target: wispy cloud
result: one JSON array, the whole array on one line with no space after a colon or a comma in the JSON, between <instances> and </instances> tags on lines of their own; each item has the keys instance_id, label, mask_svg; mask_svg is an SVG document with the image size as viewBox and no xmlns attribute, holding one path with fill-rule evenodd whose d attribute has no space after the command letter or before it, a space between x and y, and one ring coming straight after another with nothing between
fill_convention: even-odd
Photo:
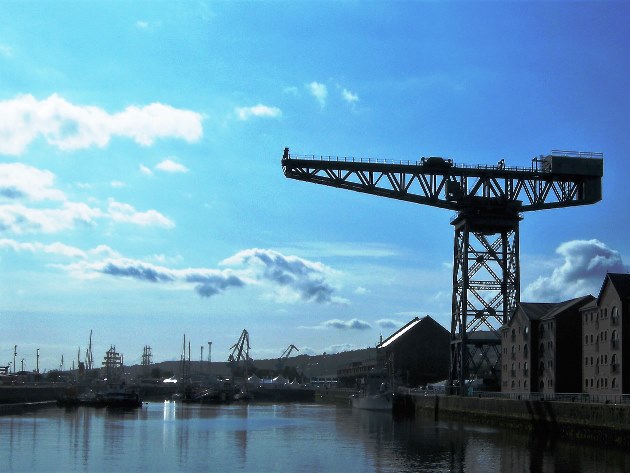
<instances>
[{"instance_id":1,"label":"wispy cloud","mask_svg":"<svg viewBox=\"0 0 630 473\"><path fill-rule=\"evenodd\" d=\"M386 319L380 319L376 321L376 323L380 328L385 329L396 329L401 327L405 324L399 321L385 318Z\"/></svg>"},{"instance_id":2,"label":"wispy cloud","mask_svg":"<svg viewBox=\"0 0 630 473\"><path fill-rule=\"evenodd\" d=\"M627 273L630 267L624 263L619 252L610 248L599 240L593 239L591 240L574 240L563 243L556 249L556 253L561 257L561 261L549 276L541 276L527 287L523 293L522 300L531 301L554 302L591 293L596 295L607 272Z\"/></svg>"},{"instance_id":3,"label":"wispy cloud","mask_svg":"<svg viewBox=\"0 0 630 473\"><path fill-rule=\"evenodd\" d=\"M248 107L239 107L235 109L236 114L239 119L244 121L248 120L253 117L262 118L278 118L282 116L282 111L276 107L268 106L261 104L256 105Z\"/></svg>"},{"instance_id":4,"label":"wispy cloud","mask_svg":"<svg viewBox=\"0 0 630 473\"><path fill-rule=\"evenodd\" d=\"M340 330L367 330L373 327L367 322L355 318L348 321L345 321L337 319L328 320L322 324L324 327L337 329Z\"/></svg>"},{"instance_id":5,"label":"wispy cloud","mask_svg":"<svg viewBox=\"0 0 630 473\"><path fill-rule=\"evenodd\" d=\"M0 163L0 200L7 203L0 203L0 231L20 234L36 232L55 233L82 225L92 226L100 219L108 219L115 222L129 223L142 226L157 226L171 229L175 225L170 219L155 210L137 211L133 206L110 199L106 210L83 203L69 201L63 192L54 187L55 177L53 173L20 163ZM111 185L116 187L123 183L114 180ZM27 204L37 204L32 206Z\"/></svg>"},{"instance_id":6,"label":"wispy cloud","mask_svg":"<svg viewBox=\"0 0 630 473\"><path fill-rule=\"evenodd\" d=\"M102 148L107 146L112 137L123 137L128 138L143 146L150 146L159 138L174 138L192 142L198 141L203 134L201 113L179 109L160 103L153 103L142 107L130 106L118 113L111 114L99 107L73 104L56 94L54 94L40 101L31 95L22 95L10 100L0 101L0 154L15 155L23 154L34 140L41 137L50 145L62 150L77 150L96 146Z\"/></svg>"},{"instance_id":7,"label":"wispy cloud","mask_svg":"<svg viewBox=\"0 0 630 473\"><path fill-rule=\"evenodd\" d=\"M169 173L185 173L190 170L185 166L180 163L174 161L170 159L165 159L156 165L154 169Z\"/></svg>"},{"instance_id":8,"label":"wispy cloud","mask_svg":"<svg viewBox=\"0 0 630 473\"><path fill-rule=\"evenodd\" d=\"M145 175L150 176L154 175L153 174L153 171L148 167L142 164L140 164L139 167L140 172Z\"/></svg>"},{"instance_id":9,"label":"wispy cloud","mask_svg":"<svg viewBox=\"0 0 630 473\"><path fill-rule=\"evenodd\" d=\"M308 84L307 83L307 88L312 95L316 98L321 107L325 106L328 93L327 87L325 84L314 81Z\"/></svg>"},{"instance_id":10,"label":"wispy cloud","mask_svg":"<svg viewBox=\"0 0 630 473\"><path fill-rule=\"evenodd\" d=\"M157 211L155 210L150 210L142 212L137 210L129 204L118 202L110 198L108 205L108 216L113 220L117 222L124 222L131 223L142 226L158 226L166 228L171 228L175 226L174 222Z\"/></svg>"},{"instance_id":11,"label":"wispy cloud","mask_svg":"<svg viewBox=\"0 0 630 473\"><path fill-rule=\"evenodd\" d=\"M278 289L283 297L275 297L277 303L293 303L298 301L316 303L334 303L341 300L333 296L334 289L326 280L326 273L333 271L318 263L282 254L270 250L254 249L241 251L221 262L222 268L192 268L180 269L168 267L163 264L155 264L142 259L127 258L105 245L86 251L60 243L46 244L35 242L21 242L6 238L0 240L0 249L23 252L55 254L80 260L64 264L57 263L52 266L63 270L74 277L81 279L95 279L105 276L130 279L153 284L186 287L192 287L200 297L210 297L218 295L230 289L251 287L260 289L263 298L270 290ZM354 319L346 323L345 328L354 329L370 328L365 322ZM164 262L166 258L160 256L159 261ZM293 297L287 297L287 293L293 293Z\"/></svg>"},{"instance_id":12,"label":"wispy cloud","mask_svg":"<svg viewBox=\"0 0 630 473\"><path fill-rule=\"evenodd\" d=\"M357 94L351 92L345 88L343 88L342 93L342 98L347 102L353 105L356 104L359 100L359 98Z\"/></svg>"}]
</instances>

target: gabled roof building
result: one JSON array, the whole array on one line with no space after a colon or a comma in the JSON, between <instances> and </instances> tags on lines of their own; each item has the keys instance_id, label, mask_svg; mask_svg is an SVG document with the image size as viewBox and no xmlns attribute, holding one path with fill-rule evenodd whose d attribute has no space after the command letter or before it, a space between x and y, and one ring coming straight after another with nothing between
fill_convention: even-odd
<instances>
[{"instance_id":1,"label":"gabled roof building","mask_svg":"<svg viewBox=\"0 0 630 473\"><path fill-rule=\"evenodd\" d=\"M608 273L604 280L597 299L581 309L582 331L582 358L581 362L583 372L582 391L593 396L601 395L605 396L630 394L630 361L625 362L630 355L630 274Z\"/></svg>"},{"instance_id":2,"label":"gabled roof building","mask_svg":"<svg viewBox=\"0 0 630 473\"><path fill-rule=\"evenodd\" d=\"M429 316L421 318L416 317L377 346L377 364L385 366L390 377L396 385L405 385L411 387L423 386L429 383L443 380L448 377L450 358L450 332Z\"/></svg>"}]
</instances>

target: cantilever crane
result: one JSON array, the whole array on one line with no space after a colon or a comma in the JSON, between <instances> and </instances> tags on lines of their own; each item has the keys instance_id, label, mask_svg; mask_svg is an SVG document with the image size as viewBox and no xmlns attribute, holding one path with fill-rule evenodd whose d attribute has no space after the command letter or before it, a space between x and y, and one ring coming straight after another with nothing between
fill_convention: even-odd
<instances>
[{"instance_id":1,"label":"cantilever crane","mask_svg":"<svg viewBox=\"0 0 630 473\"><path fill-rule=\"evenodd\" d=\"M249 356L250 345L248 332L245 328L241 334L238 341L230 348L232 351L228 358L228 363L232 371L232 376L234 379L234 374L238 365L239 361L243 360L245 381L247 378L247 372L248 364L251 359Z\"/></svg>"},{"instance_id":2,"label":"cantilever crane","mask_svg":"<svg viewBox=\"0 0 630 473\"><path fill-rule=\"evenodd\" d=\"M474 377L482 377L498 384L500 356L498 329L504 324L520 299L519 224L523 212L590 204L600 201L602 196L603 153L552 151L549 155L533 158L530 168L506 167L503 159L496 165L460 165L441 157L422 158L417 161L393 161L323 156L294 156L285 147L281 163L285 176L289 178L451 210L458 213L451 223L455 229L452 302L450 384L463 395L466 381Z\"/></svg>"},{"instance_id":3,"label":"cantilever crane","mask_svg":"<svg viewBox=\"0 0 630 473\"><path fill-rule=\"evenodd\" d=\"M276 366L278 371L282 370L284 366L285 360L289 357L293 350L298 351L300 350L293 344L291 344L285 349L279 358Z\"/></svg>"}]
</instances>

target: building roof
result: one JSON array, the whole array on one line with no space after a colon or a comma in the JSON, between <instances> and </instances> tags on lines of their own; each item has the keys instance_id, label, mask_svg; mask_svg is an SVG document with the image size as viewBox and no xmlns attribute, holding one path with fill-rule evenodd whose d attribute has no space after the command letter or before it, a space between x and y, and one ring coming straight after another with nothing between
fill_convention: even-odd
<instances>
[{"instance_id":1,"label":"building roof","mask_svg":"<svg viewBox=\"0 0 630 473\"><path fill-rule=\"evenodd\" d=\"M530 320L539 320L549 312L556 304L554 303L534 303L522 302L517 305L517 310L520 309L523 314Z\"/></svg>"},{"instance_id":2,"label":"building roof","mask_svg":"<svg viewBox=\"0 0 630 473\"><path fill-rule=\"evenodd\" d=\"M557 303L534 303L522 302L518 304L517 309L514 314L516 314L519 310L527 319L535 321L540 320L547 320L555 318L560 314L574 307L581 307L593 301L595 298L591 295L584 296ZM514 318L513 316L508 325Z\"/></svg>"},{"instance_id":3,"label":"building roof","mask_svg":"<svg viewBox=\"0 0 630 473\"><path fill-rule=\"evenodd\" d=\"M603 293L605 287L608 281L610 281L621 299L630 297L630 274L618 273L607 273L599 293L597 301L599 303Z\"/></svg>"},{"instance_id":4,"label":"building roof","mask_svg":"<svg viewBox=\"0 0 630 473\"><path fill-rule=\"evenodd\" d=\"M418 317L416 317L404 326L378 345L377 348L386 348L394 343L411 330L415 327L421 324L431 323L441 328L446 332L448 331L433 319L427 315L421 319Z\"/></svg>"},{"instance_id":5,"label":"building roof","mask_svg":"<svg viewBox=\"0 0 630 473\"><path fill-rule=\"evenodd\" d=\"M576 298L555 304L553 308L546 314L540 320L545 320L554 319L558 315L574 307L581 307L595 300L595 298L591 295L588 295Z\"/></svg>"}]
</instances>

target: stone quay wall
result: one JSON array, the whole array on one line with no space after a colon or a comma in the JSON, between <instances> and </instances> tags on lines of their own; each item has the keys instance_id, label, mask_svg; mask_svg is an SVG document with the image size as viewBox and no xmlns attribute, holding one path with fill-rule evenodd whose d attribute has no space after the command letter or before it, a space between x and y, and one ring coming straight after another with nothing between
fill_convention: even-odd
<instances>
[{"instance_id":1,"label":"stone quay wall","mask_svg":"<svg viewBox=\"0 0 630 473\"><path fill-rule=\"evenodd\" d=\"M613 404L533 400L521 400L451 396L426 396L419 394L400 395L395 408L402 413L412 413L416 415L432 415L436 420L454 418L475 422L532 430L542 429L548 432L575 438L630 446L630 405L622 404Z\"/></svg>"}]
</instances>

